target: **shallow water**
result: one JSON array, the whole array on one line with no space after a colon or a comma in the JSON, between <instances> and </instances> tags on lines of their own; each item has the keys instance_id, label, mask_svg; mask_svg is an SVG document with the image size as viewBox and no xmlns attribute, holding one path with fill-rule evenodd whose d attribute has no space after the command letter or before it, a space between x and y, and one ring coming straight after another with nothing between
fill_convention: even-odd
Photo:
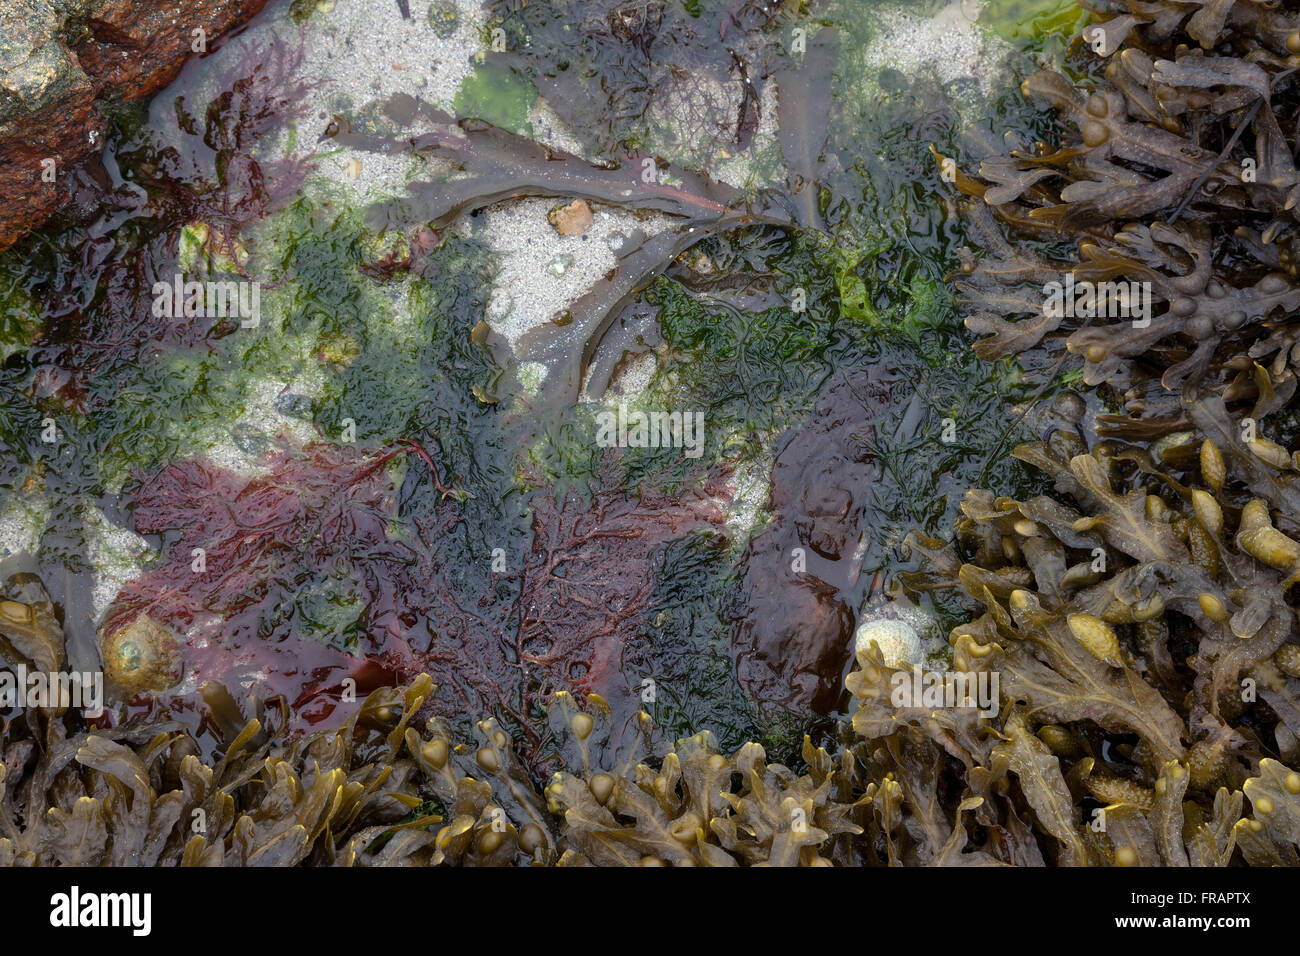
<instances>
[{"instance_id":1,"label":"shallow water","mask_svg":"<svg viewBox=\"0 0 1300 956\"><path fill-rule=\"evenodd\" d=\"M372 15L437 38L441 57L345 98L317 69L331 32L330 5L278 4L143 108L117 114L99 168L79 185L75 207L0 257L5 362L0 369L0 527L12 567L37 569L62 613L72 668L98 668L101 640L143 613L175 634L185 673L172 686L116 695L132 712L165 709L197 722L201 682L216 679L243 693L287 695L299 727L337 722L355 693L428 670L442 689L434 707L459 720L491 715L522 733L535 766L548 759L542 707L556 689L602 695L627 722L643 707L666 737L712 729L723 750L760 738L782 755L839 707L853 626L873 587L910 566L900 544L909 529L947 537L966 487L1025 496L1035 480L1000 453L1034 428L1015 416L1029 394L1017 370L975 359L944 280L966 239L929 148L966 162L979 139L1043 123L1012 95L1023 55L1045 45L1022 12L1000 3L961 36L973 59L967 76L881 54L940 11L844 1L803 16L744 2L673 2L624 5L601 24L557 4L492 4L445 23L416 3L408 26L393 3L374 3ZM698 459L679 448L602 448L596 439L601 404L560 401L530 382L529 357L475 333L505 272L493 208L466 213L448 227L376 234L365 224L368 203L405 196L405 181L447 175L435 156L338 145L323 134L336 113L354 134L410 139L412 131L381 108L399 90L605 163L646 155L732 183L774 219L715 232L688 248L619 310L593 361L648 371L617 378L608 406L701 412L708 434ZM242 316L158 315L156 284L175 278L258 283L261 311L254 328ZM824 72L789 80L783 131L768 85L807 66ZM635 222L640 206L593 203L606 226ZM792 583L785 566L802 546L817 587ZM485 54L478 37L499 27L508 51ZM924 605L951 627L964 609ZM795 28L809 32L812 53L793 52ZM447 69L452 52L472 69ZM538 236L560 243L543 219Z\"/></svg>"}]
</instances>

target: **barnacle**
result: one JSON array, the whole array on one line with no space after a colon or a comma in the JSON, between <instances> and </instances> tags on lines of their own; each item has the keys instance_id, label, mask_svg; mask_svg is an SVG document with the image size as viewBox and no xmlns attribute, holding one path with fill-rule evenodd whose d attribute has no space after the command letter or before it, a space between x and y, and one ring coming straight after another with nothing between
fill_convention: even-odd
<instances>
[{"instance_id":1,"label":"barnacle","mask_svg":"<svg viewBox=\"0 0 1300 956\"><path fill-rule=\"evenodd\" d=\"M914 628L905 621L885 618L879 618L860 623L855 633L855 648L866 648L874 643L878 646L886 664L892 667L907 667L921 662L920 640Z\"/></svg>"}]
</instances>

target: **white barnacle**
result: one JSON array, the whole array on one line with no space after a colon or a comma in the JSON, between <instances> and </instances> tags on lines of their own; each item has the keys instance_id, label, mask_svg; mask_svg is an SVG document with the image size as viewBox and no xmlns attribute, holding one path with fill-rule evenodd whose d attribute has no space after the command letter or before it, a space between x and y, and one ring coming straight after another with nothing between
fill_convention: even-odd
<instances>
[{"instance_id":1,"label":"white barnacle","mask_svg":"<svg viewBox=\"0 0 1300 956\"><path fill-rule=\"evenodd\" d=\"M860 654L866 652L873 641L879 646L884 663L891 667L904 668L920 665L923 661L921 642L916 630L907 622L892 618L878 617L864 622L857 627L855 634L855 651Z\"/></svg>"}]
</instances>

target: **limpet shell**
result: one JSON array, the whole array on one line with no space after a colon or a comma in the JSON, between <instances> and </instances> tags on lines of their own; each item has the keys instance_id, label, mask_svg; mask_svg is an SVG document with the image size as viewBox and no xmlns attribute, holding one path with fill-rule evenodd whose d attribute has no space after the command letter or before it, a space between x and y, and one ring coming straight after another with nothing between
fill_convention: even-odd
<instances>
[{"instance_id":1,"label":"limpet shell","mask_svg":"<svg viewBox=\"0 0 1300 956\"><path fill-rule=\"evenodd\" d=\"M103 658L105 676L114 684L131 694L154 690L163 690L175 685L181 677L177 641L170 631L143 613L128 624L101 638L101 653Z\"/></svg>"}]
</instances>

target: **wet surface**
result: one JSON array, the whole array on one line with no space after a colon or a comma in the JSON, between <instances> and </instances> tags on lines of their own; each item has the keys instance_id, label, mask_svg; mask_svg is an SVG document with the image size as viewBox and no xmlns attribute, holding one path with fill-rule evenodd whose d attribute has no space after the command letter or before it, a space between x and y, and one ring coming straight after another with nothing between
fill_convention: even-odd
<instances>
[{"instance_id":1,"label":"wet surface","mask_svg":"<svg viewBox=\"0 0 1300 956\"><path fill-rule=\"evenodd\" d=\"M840 673L849 656L855 617L853 598L866 545L865 506L870 485L881 480L881 468L873 459L875 417L890 403L889 373L878 365L832 382L819 400L812 421L790 438L774 463L770 507L774 518L753 542L744 560L747 600L734 637L740 681L753 698L785 707L825 712L834 708L841 695Z\"/></svg>"},{"instance_id":2,"label":"wet surface","mask_svg":"<svg viewBox=\"0 0 1300 956\"><path fill-rule=\"evenodd\" d=\"M285 695L297 727L332 725L370 688L428 671L442 688L432 707L461 722L492 713L523 736L535 768L548 761L544 703L557 690L600 695L628 725L644 709L665 737L714 728L724 747L765 736L779 750L842 705L842 670L873 575L907 566L899 543L910 528L944 534L964 489L985 471L1008 487L1025 480L1014 462L989 461L1021 392L1014 371L974 361L943 282L965 233L950 215L929 145L946 150L965 110L924 74L863 90L855 64L875 38L852 4L822 10L806 52L790 52L791 14L750 3L622 6L603 2L575 21L584 40L555 61L562 34L539 7L481 11L511 37L532 39L493 61L569 121L582 158L435 108L414 95L387 99L382 129L354 110L339 123L315 102L294 41L261 35L188 71L151 105L116 117L103 157L78 175L74 218L41 230L0 259L0 298L5 308L0 516L6 547L40 575L61 613L71 665L96 667L115 634L146 618L142 636L171 635L182 673L173 684L115 691L131 712L170 711L198 721L204 681L224 682L236 697ZM521 356L481 332L498 267L478 211L527 194L677 218L672 230L628 238L615 269L582 299L568 328L540 315ZM697 410L708 424L702 458L672 447L601 447L596 416L622 401L647 410ZM153 285L187 279L260 283L262 319L157 314ZM369 210L352 203L322 171L336 149L429 165ZM663 103L725 104L726 122L665 139ZM998 129L1036 121L993 102L979 122ZM625 372L648 362L636 388ZM642 180L645 158L662 181ZM260 23L288 16L274 4Z\"/></svg>"}]
</instances>

